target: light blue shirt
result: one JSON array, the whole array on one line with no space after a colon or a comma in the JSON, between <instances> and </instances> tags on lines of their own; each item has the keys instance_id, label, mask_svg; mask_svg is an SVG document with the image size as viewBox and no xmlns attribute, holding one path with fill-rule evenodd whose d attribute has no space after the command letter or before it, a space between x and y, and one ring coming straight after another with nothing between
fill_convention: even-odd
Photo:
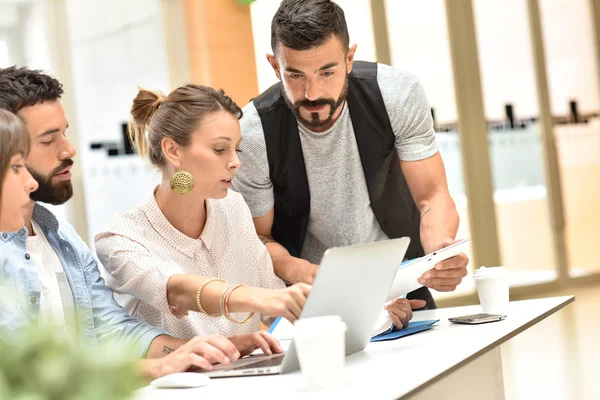
<instances>
[{"instance_id":1,"label":"light blue shirt","mask_svg":"<svg viewBox=\"0 0 600 400\"><path fill-rule=\"evenodd\" d=\"M158 336L168 333L134 319L114 300L112 290L106 286L101 276L95 259L86 245L69 224L58 221L54 214L36 203L32 219L39 225L61 262L71 290L83 337L94 347L101 341L110 341L118 345L135 346L140 356L145 356L152 341ZM12 295L8 302L6 298L0 300L0 327L13 331L38 319L40 311L40 284L36 267L26 249L26 240L29 234L27 228L14 232L0 232L0 279L5 298L7 293Z\"/></svg>"}]
</instances>

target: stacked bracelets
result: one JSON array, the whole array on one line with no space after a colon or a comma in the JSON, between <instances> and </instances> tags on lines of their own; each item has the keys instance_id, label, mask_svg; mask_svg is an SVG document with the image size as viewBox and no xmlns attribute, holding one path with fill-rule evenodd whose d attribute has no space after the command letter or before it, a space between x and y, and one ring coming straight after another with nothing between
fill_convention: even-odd
<instances>
[{"instance_id":1,"label":"stacked bracelets","mask_svg":"<svg viewBox=\"0 0 600 400\"><path fill-rule=\"evenodd\" d=\"M230 321L234 323L240 324L244 324L249 322L255 316L255 312L253 312L245 319L241 321L235 320L229 313L228 307L229 303L229 298L232 292L236 289L244 285L240 284L232 285L227 288L222 294L220 298L220 306L221 314L210 314L202 307L201 300L201 295L203 290L209 283L217 281L225 283L225 281L221 279L217 278L213 278L204 282L200 287L197 292L196 297L196 302L200 313L207 315L211 317L217 317L224 316Z\"/></svg>"}]
</instances>

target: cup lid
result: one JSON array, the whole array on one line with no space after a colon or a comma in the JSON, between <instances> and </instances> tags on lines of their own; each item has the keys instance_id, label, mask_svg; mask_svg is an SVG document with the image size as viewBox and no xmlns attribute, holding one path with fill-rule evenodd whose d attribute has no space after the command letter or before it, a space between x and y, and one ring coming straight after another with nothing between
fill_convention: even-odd
<instances>
[{"instance_id":1,"label":"cup lid","mask_svg":"<svg viewBox=\"0 0 600 400\"><path fill-rule=\"evenodd\" d=\"M474 271L473 276L475 278L485 278L490 277L503 276L507 274L507 269L504 267L487 267L483 266L478 269Z\"/></svg>"}]
</instances>

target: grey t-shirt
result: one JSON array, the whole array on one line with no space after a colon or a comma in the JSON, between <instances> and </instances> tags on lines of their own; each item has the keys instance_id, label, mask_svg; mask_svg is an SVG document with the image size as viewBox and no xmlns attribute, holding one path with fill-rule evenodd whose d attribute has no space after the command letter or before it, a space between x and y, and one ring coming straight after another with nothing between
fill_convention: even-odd
<instances>
[{"instance_id":1,"label":"grey t-shirt","mask_svg":"<svg viewBox=\"0 0 600 400\"><path fill-rule=\"evenodd\" d=\"M331 128L324 132L316 133L298 125L306 169L311 201L307 235L300 257L318 265L326 248L384 240L388 238L382 230L371 207L369 196L348 108L345 104L340 116ZM414 75L386 65L378 64L378 82L389 118L396 138L395 145L400 159L404 161L421 160L432 156L438 152L430 109L422 87ZM260 118L254 105L251 101L243 110L244 115L241 121L242 139L240 158L241 166L234 180L234 189L242 194L254 217L262 216L274 207L273 185L269 176L269 169L264 135Z\"/></svg>"}]
</instances>

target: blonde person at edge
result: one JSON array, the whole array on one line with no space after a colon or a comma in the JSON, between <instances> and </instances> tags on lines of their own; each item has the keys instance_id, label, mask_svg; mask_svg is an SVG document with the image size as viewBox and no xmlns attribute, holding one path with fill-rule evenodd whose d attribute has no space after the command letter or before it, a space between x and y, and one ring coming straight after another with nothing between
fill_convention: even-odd
<instances>
[{"instance_id":1,"label":"blonde person at edge","mask_svg":"<svg viewBox=\"0 0 600 400\"><path fill-rule=\"evenodd\" d=\"M29 136L21 120L15 115L5 110L0 109L0 232L12 232L17 231L25 225L25 209L30 203L30 194L38 189L38 184L25 167L25 160L30 150Z\"/></svg>"},{"instance_id":2,"label":"blonde person at edge","mask_svg":"<svg viewBox=\"0 0 600 400\"><path fill-rule=\"evenodd\" d=\"M148 157L151 163L162 172L162 180L148 199L130 211L116 215L110 221L108 231L97 235L95 242L97 253L107 272L106 282L118 295L118 301L136 318L181 337L218 333L227 336L240 335L260 330L260 316L267 325L272 321L264 317L282 316L291 321L298 319L311 287L303 283L288 287L275 275L269 252L257 236L249 210L241 195L229 189L240 163L237 153L241 139L239 120L242 115L241 109L225 93L204 86L186 85L175 90L167 96L141 89L133 102L130 135L142 157Z\"/></svg>"},{"instance_id":3,"label":"blonde person at edge","mask_svg":"<svg viewBox=\"0 0 600 400\"><path fill-rule=\"evenodd\" d=\"M4 239L8 236L8 232L16 232L24 227L26 208L31 201L30 194L39 188L37 183L25 166L25 160L30 150L29 136L23 123L17 116L8 111L0 109L0 237ZM22 328L27 322L22 312L22 307L27 303L19 286L13 283L13 279L3 273L3 261L0 256L0 326L3 335L12 333L8 328L13 326Z\"/></svg>"}]
</instances>

